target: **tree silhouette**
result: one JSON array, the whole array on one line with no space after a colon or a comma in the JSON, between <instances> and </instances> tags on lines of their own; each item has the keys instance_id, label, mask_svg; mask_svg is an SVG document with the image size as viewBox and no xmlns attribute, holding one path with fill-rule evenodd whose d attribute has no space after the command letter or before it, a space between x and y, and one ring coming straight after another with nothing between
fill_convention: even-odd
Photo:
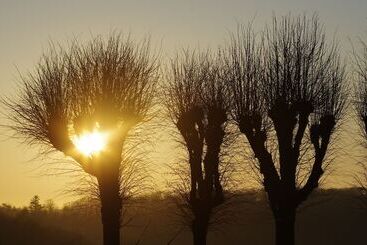
<instances>
[{"instance_id":1,"label":"tree silhouette","mask_svg":"<svg viewBox=\"0 0 367 245\"><path fill-rule=\"evenodd\" d=\"M121 186L126 176L121 176L121 163L124 158L123 154L126 150L128 137L133 134L134 128L149 119L158 73L157 59L150 54L149 41L145 40L137 44L129 38L124 38L120 35L113 34L106 41L101 37L95 38L83 46L75 41L69 51L58 49L52 46L49 54L45 54L37 66L35 72L22 78L23 83L19 97L15 100L6 100L5 103L11 111L10 119L14 122L10 126L18 135L25 138L26 142L32 145L41 144L49 150L57 150L73 160L87 173L96 178L101 202L101 212L103 227L103 236L104 244L120 244L120 227L121 211L124 190ZM97 129L109 133L105 149L100 152L86 156L79 151L72 138Z\"/></svg>"},{"instance_id":2,"label":"tree silhouette","mask_svg":"<svg viewBox=\"0 0 367 245\"><path fill-rule=\"evenodd\" d=\"M214 210L225 201L223 189L223 148L228 140L226 129L228 118L228 95L221 76L222 69L219 63L209 52L197 54L186 51L181 56L177 56L171 63L171 68L168 72L167 85L164 89L166 98L166 106L171 119L177 128L183 140L183 144L188 153L189 170L173 167L174 171L183 182L173 187L175 194L180 196L184 203L178 203L184 217L189 220L194 244L206 244L206 237Z\"/></svg>"},{"instance_id":3,"label":"tree silhouette","mask_svg":"<svg viewBox=\"0 0 367 245\"><path fill-rule=\"evenodd\" d=\"M56 209L56 205L54 201L51 199L47 199L44 204L44 208L47 212L51 212L55 210Z\"/></svg>"},{"instance_id":4,"label":"tree silhouette","mask_svg":"<svg viewBox=\"0 0 367 245\"><path fill-rule=\"evenodd\" d=\"M355 109L357 113L358 121L360 127L360 131L363 138L365 141L367 138L367 45L364 41L360 40L361 51L357 53L355 51L354 53L356 80L355 93L356 93ZM356 179L359 185L361 192L361 200L364 207L367 207L367 165L363 163L361 166L361 176L356 176Z\"/></svg>"},{"instance_id":5,"label":"tree silhouette","mask_svg":"<svg viewBox=\"0 0 367 245\"><path fill-rule=\"evenodd\" d=\"M39 213L43 208L43 207L40 202L40 199L38 195L34 195L36 196L33 196L30 202L29 206L29 210L33 213Z\"/></svg>"},{"instance_id":6,"label":"tree silhouette","mask_svg":"<svg viewBox=\"0 0 367 245\"><path fill-rule=\"evenodd\" d=\"M232 35L230 44L225 51L225 57L227 80L231 90L233 119L237 124L241 133L245 135L256 159L257 167L263 178L262 183L265 189L275 221L276 244L286 245L294 243L294 227L297 207L307 199L314 189L318 187L320 179L324 172L323 166L328 148L331 142L331 137L342 114L346 98L344 81L345 77L345 70L340 61L337 45L327 43L323 28L320 25L317 17L299 17L285 16L279 20L274 16L272 26L266 28L265 32L260 37L255 34L251 27L239 27L237 34ZM303 164L313 161L311 166Z\"/></svg>"}]
</instances>

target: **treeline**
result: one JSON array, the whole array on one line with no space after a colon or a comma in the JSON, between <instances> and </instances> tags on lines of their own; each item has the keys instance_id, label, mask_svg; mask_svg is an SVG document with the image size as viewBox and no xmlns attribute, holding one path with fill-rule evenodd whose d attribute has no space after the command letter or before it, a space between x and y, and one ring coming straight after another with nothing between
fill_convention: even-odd
<instances>
[{"instance_id":1,"label":"treeline","mask_svg":"<svg viewBox=\"0 0 367 245\"><path fill-rule=\"evenodd\" d=\"M98 211L90 205L88 201L82 199L78 201L64 205L64 207L60 208L56 207L52 199L42 203L37 195L32 198L29 205L25 207L17 207L3 203L0 207L0 244L61 244L95 244L90 241L98 243L99 235L99 223L97 217Z\"/></svg>"},{"instance_id":2,"label":"treeline","mask_svg":"<svg viewBox=\"0 0 367 245\"><path fill-rule=\"evenodd\" d=\"M86 199L82 199L75 202L67 204L63 207L54 207L48 202L40 203L40 209L35 210L33 204L22 208L16 207L3 203L0 208L0 244L12 245L19 244L41 244L96 245L102 242L99 208ZM364 230L367 224L367 213L360 208L359 189L328 189L315 192L308 205L302 207L299 213L299 221L296 227L297 244L319 244L328 245L361 244L365 237ZM127 210L126 222L121 231L125 234L122 241L126 244L138 244L155 245L168 244L171 240L173 244L182 245L191 243L190 230L180 230L181 226L170 208L171 202L170 197L161 193L155 193L135 201L142 205L134 205ZM212 244L231 244L235 245L246 244L271 244L274 236L271 214L268 210L266 196L262 191L251 191L237 194L241 204L237 218L230 223L222 225L219 229L209 234L208 241Z\"/></svg>"}]
</instances>

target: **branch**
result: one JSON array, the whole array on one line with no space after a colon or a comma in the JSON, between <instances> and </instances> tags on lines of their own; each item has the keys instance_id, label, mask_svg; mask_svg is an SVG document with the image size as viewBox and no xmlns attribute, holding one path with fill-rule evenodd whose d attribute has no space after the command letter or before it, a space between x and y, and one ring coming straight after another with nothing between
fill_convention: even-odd
<instances>
[{"instance_id":1,"label":"branch","mask_svg":"<svg viewBox=\"0 0 367 245\"><path fill-rule=\"evenodd\" d=\"M301 204L302 202L306 200L313 190L317 188L319 184L319 181L324 172L322 168L322 164L326 154L332 132L335 125L335 121L333 116L325 116L320 119L320 124L315 124L311 126L311 141L314 147L315 153L315 160L309 177L305 185L298 192L297 205Z\"/></svg>"},{"instance_id":2,"label":"branch","mask_svg":"<svg viewBox=\"0 0 367 245\"><path fill-rule=\"evenodd\" d=\"M261 118L256 119L256 116L247 116L242 119L240 123L240 131L245 134L255 154L255 156L259 161L260 167L260 171L264 177L264 186L266 191L269 195L270 200L271 199L275 198L274 194L274 190L278 190L280 183L280 179L277 171L275 167L274 162L271 155L268 151L265 146L266 134L265 130L261 130Z\"/></svg>"},{"instance_id":3,"label":"branch","mask_svg":"<svg viewBox=\"0 0 367 245\"><path fill-rule=\"evenodd\" d=\"M295 157L295 161L298 162L298 160L300 153L300 149L304 135L306 129L309 121L309 117L313 109L312 105L313 104L305 102L307 103L302 103L298 104L299 108L297 108L299 112L298 127L297 132L295 136L293 148L294 155Z\"/></svg>"}]
</instances>

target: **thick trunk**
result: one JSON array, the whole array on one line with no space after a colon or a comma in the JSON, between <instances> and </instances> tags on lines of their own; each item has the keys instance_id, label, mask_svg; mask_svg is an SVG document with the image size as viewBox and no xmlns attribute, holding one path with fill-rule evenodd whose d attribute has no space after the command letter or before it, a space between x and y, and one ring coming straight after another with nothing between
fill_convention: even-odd
<instances>
[{"instance_id":1,"label":"thick trunk","mask_svg":"<svg viewBox=\"0 0 367 245\"><path fill-rule=\"evenodd\" d=\"M275 214L275 227L276 245L294 245L295 243L295 222L296 210L293 208L289 208L288 210L280 211L279 213Z\"/></svg>"},{"instance_id":2,"label":"thick trunk","mask_svg":"<svg viewBox=\"0 0 367 245\"><path fill-rule=\"evenodd\" d=\"M215 193L218 198L222 198L223 193L222 192L222 187L220 182L219 165L220 143L216 144L208 145L208 147L206 155L204 159L205 174L205 178L207 190L210 199L212 196L214 186L215 188Z\"/></svg>"},{"instance_id":3,"label":"thick trunk","mask_svg":"<svg viewBox=\"0 0 367 245\"><path fill-rule=\"evenodd\" d=\"M206 240L208 227L208 223L205 218L197 218L193 221L192 225L193 239L193 244L196 245L206 245Z\"/></svg>"},{"instance_id":4,"label":"thick trunk","mask_svg":"<svg viewBox=\"0 0 367 245\"><path fill-rule=\"evenodd\" d=\"M115 177L109 176L109 178L98 179L101 201L101 213L103 228L103 245L120 245L120 230L121 208L121 198L119 194L119 181L117 176Z\"/></svg>"}]
</instances>

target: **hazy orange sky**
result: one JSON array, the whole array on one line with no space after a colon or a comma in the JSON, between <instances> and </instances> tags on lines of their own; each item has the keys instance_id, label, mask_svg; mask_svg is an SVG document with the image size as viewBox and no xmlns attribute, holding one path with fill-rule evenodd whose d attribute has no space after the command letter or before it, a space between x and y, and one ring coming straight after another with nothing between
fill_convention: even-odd
<instances>
[{"instance_id":1,"label":"hazy orange sky","mask_svg":"<svg viewBox=\"0 0 367 245\"><path fill-rule=\"evenodd\" d=\"M65 0L61 1L43 0L0 0L0 97L16 93L16 83L19 79L18 69L23 74L27 71L31 71L50 40L63 44L75 37L81 41L98 34L107 34L113 31L131 32L133 36L138 38L145 34L151 34L153 45L162 49L164 59L182 47L214 47L224 42L228 31L235 29L237 22L246 22L254 18L255 27L262 26L271 19L273 14L279 15L291 12L295 14L317 12L331 37L336 32L341 42L344 57L350 50L349 38L354 40L359 36L367 37L367 0L268 0L184 0L180 1L170 0L99 1L89 0ZM39 194L42 200L52 198L58 203L63 203L67 198L60 194L68 178L64 176L42 176L45 172L39 171L40 162L47 164L47 160L32 160L36 152L12 139L7 139L5 130L0 128L0 201L17 205L25 205L34 194ZM336 159L338 165L336 172L339 177L335 180L329 179L330 186L342 186L347 184L346 177L349 166L355 164L355 159L341 157ZM355 152L352 138L348 138L346 152ZM164 159L156 165L164 164ZM351 131L347 121L346 128ZM157 149L163 153L166 149Z\"/></svg>"}]
</instances>

